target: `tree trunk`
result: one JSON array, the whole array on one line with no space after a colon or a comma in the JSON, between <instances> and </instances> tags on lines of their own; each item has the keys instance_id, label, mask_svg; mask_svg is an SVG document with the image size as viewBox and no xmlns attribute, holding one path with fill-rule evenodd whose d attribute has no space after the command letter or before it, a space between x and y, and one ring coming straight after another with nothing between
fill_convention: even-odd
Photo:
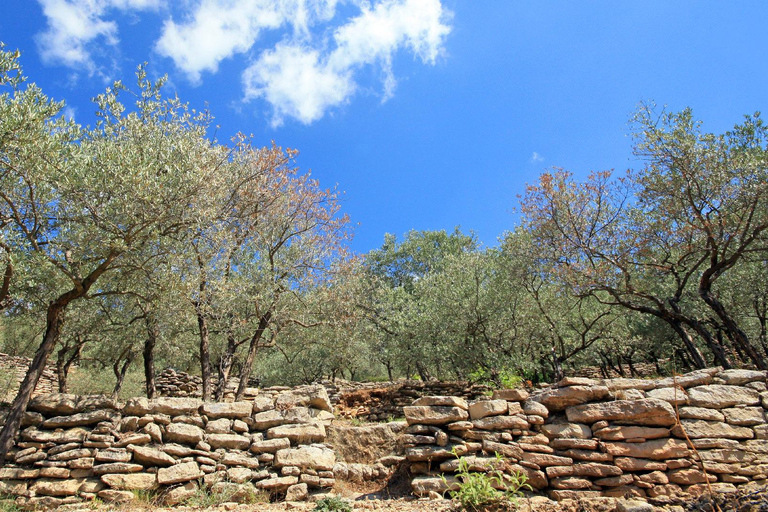
<instances>
[{"instance_id":1,"label":"tree trunk","mask_svg":"<svg viewBox=\"0 0 768 512\"><path fill-rule=\"evenodd\" d=\"M134 354L128 350L126 355L125 351L115 362L113 366L113 371L116 378L116 383L112 395L114 399L117 399L120 391L124 382L124 379L128 369L134 358ZM125 353L126 359L121 368L120 364L120 360Z\"/></svg>"},{"instance_id":2,"label":"tree trunk","mask_svg":"<svg viewBox=\"0 0 768 512\"><path fill-rule=\"evenodd\" d=\"M68 374L71 367L80 357L84 346L87 340L85 339L80 339L78 335L77 341L71 355L67 357L69 349L68 343L58 351L56 364L57 370L57 376L59 392L62 393L68 393Z\"/></svg>"},{"instance_id":3,"label":"tree trunk","mask_svg":"<svg viewBox=\"0 0 768 512\"><path fill-rule=\"evenodd\" d=\"M0 464L4 463L6 455L13 445L14 438L21 424L21 420L30 400L48 359L60 337L61 326L63 325L63 313L69 301L57 300L49 305L47 311L47 321L46 330L41 344L38 348L8 413L5 424L0 432Z\"/></svg>"},{"instance_id":4,"label":"tree trunk","mask_svg":"<svg viewBox=\"0 0 768 512\"><path fill-rule=\"evenodd\" d=\"M682 340L687 352L691 358L693 365L698 369L706 368L707 364L703 356L699 350L695 345L691 336L679 320L671 320L665 318L665 319Z\"/></svg>"},{"instance_id":5,"label":"tree trunk","mask_svg":"<svg viewBox=\"0 0 768 512\"><path fill-rule=\"evenodd\" d=\"M252 369L256 353L259 347L259 343L264 333L268 326L272 315L272 311L267 311L260 319L257 329L251 339L247 356L240 375L240 380L236 394L235 401L242 401Z\"/></svg>"},{"instance_id":6,"label":"tree trunk","mask_svg":"<svg viewBox=\"0 0 768 512\"><path fill-rule=\"evenodd\" d=\"M156 319L152 313L148 313L145 317L145 323L147 332L143 349L143 358L146 390L147 398L151 399L155 398L156 392L154 358L154 351L159 335L159 325Z\"/></svg>"},{"instance_id":7,"label":"tree trunk","mask_svg":"<svg viewBox=\"0 0 768 512\"><path fill-rule=\"evenodd\" d=\"M699 290L700 295L704 301L717 315L723 323L728 337L734 344L738 348L749 357L758 369L763 370L768 369L768 365L765 360L757 352L750 342L745 332L741 330L733 318L728 314L723 305L715 296L707 285L703 285Z\"/></svg>"},{"instance_id":8,"label":"tree trunk","mask_svg":"<svg viewBox=\"0 0 768 512\"><path fill-rule=\"evenodd\" d=\"M212 396L211 389L211 373L209 341L209 330L206 316L203 313L198 303L197 308L197 318L199 329L200 342L199 346L202 382L203 388L203 401L210 401Z\"/></svg>"},{"instance_id":9,"label":"tree trunk","mask_svg":"<svg viewBox=\"0 0 768 512\"><path fill-rule=\"evenodd\" d=\"M237 348L237 343L232 333L228 333L227 338L227 345L225 350L220 359L218 374L218 383L215 392L215 401L221 401L229 381L229 377L234 359L235 352Z\"/></svg>"}]
</instances>

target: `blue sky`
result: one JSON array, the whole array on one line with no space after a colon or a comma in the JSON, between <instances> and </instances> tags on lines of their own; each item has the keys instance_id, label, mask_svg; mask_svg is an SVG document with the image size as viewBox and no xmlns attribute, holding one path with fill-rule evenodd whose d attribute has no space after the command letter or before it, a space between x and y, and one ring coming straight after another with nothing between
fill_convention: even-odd
<instances>
[{"instance_id":1,"label":"blue sky","mask_svg":"<svg viewBox=\"0 0 768 512\"><path fill-rule=\"evenodd\" d=\"M516 196L550 166L564 167L583 177L591 170L620 169L642 165L632 156L628 120L639 101L652 101L676 111L690 105L709 131L725 131L747 114L764 109L768 99L765 26L768 19L768 3L761 1L647 1L371 0L1 0L0 5L0 39L11 49L21 49L24 72L50 96L65 101L78 123L93 123L91 99L117 78L132 84L134 67L145 60L153 77L168 73L170 90L199 109L207 105L216 119L218 139L224 141L238 131L253 134L257 145L276 144L299 149L298 167L311 170L322 185L345 191L343 208L357 225L353 248L361 253L381 245L385 231L401 235L409 229L473 229L485 245L494 245L498 236L515 226Z\"/></svg>"}]
</instances>

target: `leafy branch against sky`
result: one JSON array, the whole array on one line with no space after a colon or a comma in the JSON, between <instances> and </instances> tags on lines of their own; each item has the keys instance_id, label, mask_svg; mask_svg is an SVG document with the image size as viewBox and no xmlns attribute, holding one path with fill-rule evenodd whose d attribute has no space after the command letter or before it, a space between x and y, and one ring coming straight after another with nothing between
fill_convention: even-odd
<instances>
[{"instance_id":1,"label":"leafy branch against sky","mask_svg":"<svg viewBox=\"0 0 768 512\"><path fill-rule=\"evenodd\" d=\"M380 77L382 102L393 96L397 83L392 62L401 51L426 64L435 64L444 51L444 41L451 31L451 12L438 0L199 0L180 2L164 0L38 0L47 21L47 27L37 35L37 43L45 61L65 66L78 73L108 77L117 64L114 55L121 49L120 24L126 17L154 17L162 21L153 37L153 52L172 61L191 83L200 84L218 72L220 63L232 58L241 71L243 100L264 100L270 105L272 126L279 126L289 117L308 125L321 118L333 108L348 103L362 87L363 75L372 70Z\"/></svg>"}]
</instances>

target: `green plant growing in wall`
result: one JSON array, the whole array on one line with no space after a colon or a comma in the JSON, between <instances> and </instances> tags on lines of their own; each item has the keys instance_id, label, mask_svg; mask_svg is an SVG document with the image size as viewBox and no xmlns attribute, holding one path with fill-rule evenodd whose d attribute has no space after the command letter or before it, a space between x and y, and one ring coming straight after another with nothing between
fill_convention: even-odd
<instances>
[{"instance_id":1,"label":"green plant growing in wall","mask_svg":"<svg viewBox=\"0 0 768 512\"><path fill-rule=\"evenodd\" d=\"M488 472L470 472L470 462L464 457L458 457L458 467L456 475L460 482L458 489L449 493L451 498L459 502L463 510L478 512L501 505L506 502L514 504L518 498L522 496L522 489L533 490L527 482L527 476L520 471L512 471L506 474L503 470L506 464L505 460L500 454L496 453L496 458Z\"/></svg>"}]
</instances>

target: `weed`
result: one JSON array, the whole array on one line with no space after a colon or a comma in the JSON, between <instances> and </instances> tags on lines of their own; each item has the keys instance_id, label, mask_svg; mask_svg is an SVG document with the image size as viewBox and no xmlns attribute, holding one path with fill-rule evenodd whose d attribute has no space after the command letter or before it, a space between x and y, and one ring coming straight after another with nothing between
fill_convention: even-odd
<instances>
[{"instance_id":1,"label":"weed","mask_svg":"<svg viewBox=\"0 0 768 512\"><path fill-rule=\"evenodd\" d=\"M16 504L13 497L0 494L0 512L21 512L22 509Z\"/></svg>"},{"instance_id":2,"label":"weed","mask_svg":"<svg viewBox=\"0 0 768 512\"><path fill-rule=\"evenodd\" d=\"M214 487L209 487L200 482L198 487L194 494L185 501L185 505L204 509L218 506L226 502L235 502L247 504L264 503L269 503L269 493L257 490L251 486L225 482L225 485L218 485Z\"/></svg>"},{"instance_id":3,"label":"weed","mask_svg":"<svg viewBox=\"0 0 768 512\"><path fill-rule=\"evenodd\" d=\"M318 500L312 512L352 512L352 507L348 502L337 496L329 496Z\"/></svg>"},{"instance_id":4,"label":"weed","mask_svg":"<svg viewBox=\"0 0 768 512\"><path fill-rule=\"evenodd\" d=\"M463 457L458 457L459 464L456 475L460 481L458 490L450 491L451 498L459 501L463 509L475 512L479 512L506 502L514 503L518 497L522 496L522 489L532 489L527 483L527 476L520 472L515 471L505 474L502 469L506 464L502 456L497 453L496 460L488 472L471 472L468 460Z\"/></svg>"}]
</instances>

